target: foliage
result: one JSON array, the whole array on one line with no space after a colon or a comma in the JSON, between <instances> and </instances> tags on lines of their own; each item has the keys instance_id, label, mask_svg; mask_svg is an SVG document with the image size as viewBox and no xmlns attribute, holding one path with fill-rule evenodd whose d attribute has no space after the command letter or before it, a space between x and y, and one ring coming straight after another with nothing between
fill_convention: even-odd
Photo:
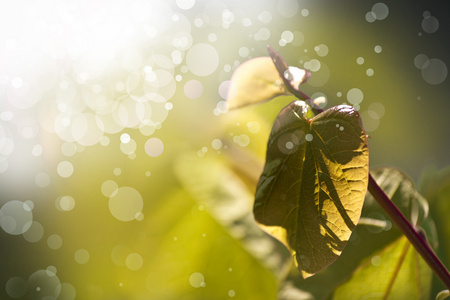
<instances>
[{"instance_id":1,"label":"foliage","mask_svg":"<svg viewBox=\"0 0 450 300\"><path fill-rule=\"evenodd\" d=\"M262 228L283 243L291 252L304 279L292 271L283 284L279 295L280 299L360 299L367 296L373 299L426 299L430 298L432 271L398 229L394 228L385 213L375 205L373 197L366 193L368 178L368 147L365 133L358 112L350 106L341 105L322 112L315 103L298 90L298 84L293 85L288 72L289 68L279 54L269 48L275 67L264 78L272 78L267 85L283 83L286 90L309 102L311 108L304 101L295 101L284 108L276 118L268 142L265 168L257 185L254 207L255 218ZM372 173L376 181L414 226L427 235L429 243L434 247L438 245L433 221L428 215L429 210L427 201L415 189L411 180L402 172L392 168L382 168ZM245 93L259 95L250 100L243 97L241 101L234 91L231 101L232 108L269 100L274 97L273 90L261 88L254 82L259 80L262 58L256 58L245 63L245 68L237 69L231 83L232 87L245 86ZM320 113L311 117L311 110ZM234 79L243 79L236 83Z\"/></svg>"},{"instance_id":2,"label":"foliage","mask_svg":"<svg viewBox=\"0 0 450 300\"><path fill-rule=\"evenodd\" d=\"M257 187L254 211L256 220L269 232L290 248L304 276L309 277L330 264L339 256L359 218L368 181L368 153L366 135L361 126L359 115L353 108L346 106L332 108L310 120L304 116L307 109L305 104L297 100L281 111L275 122L269 141L265 168Z\"/></svg>"}]
</instances>

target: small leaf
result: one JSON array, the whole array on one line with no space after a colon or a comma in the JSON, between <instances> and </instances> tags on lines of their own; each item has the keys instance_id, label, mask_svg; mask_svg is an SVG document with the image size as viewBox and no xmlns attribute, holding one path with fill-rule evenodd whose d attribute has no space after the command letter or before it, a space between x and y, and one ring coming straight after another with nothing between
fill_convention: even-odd
<instances>
[{"instance_id":1,"label":"small leaf","mask_svg":"<svg viewBox=\"0 0 450 300\"><path fill-rule=\"evenodd\" d=\"M410 300L417 299L429 299L432 275L431 270L405 237L403 236L380 252L373 255L356 271L351 279L346 283L337 288L334 294L333 300L348 299L406 299Z\"/></svg>"},{"instance_id":2,"label":"small leaf","mask_svg":"<svg viewBox=\"0 0 450 300\"><path fill-rule=\"evenodd\" d=\"M437 294L436 299L437 300L442 300L450 298L450 292L447 288L447 290L443 290Z\"/></svg>"},{"instance_id":3,"label":"small leaf","mask_svg":"<svg viewBox=\"0 0 450 300\"><path fill-rule=\"evenodd\" d=\"M304 83L310 78L311 74L308 70L295 67L288 66L282 56L272 48L269 46L266 47L272 60L280 76L283 80L288 90L292 92L299 92L299 86Z\"/></svg>"},{"instance_id":4,"label":"small leaf","mask_svg":"<svg viewBox=\"0 0 450 300\"><path fill-rule=\"evenodd\" d=\"M254 208L255 219L266 230L287 246L295 257L303 276L308 277L328 266L340 255L360 217L368 182L368 148L366 136L358 112L349 106L343 105L331 108L309 120L304 115L307 107L300 101L296 101L284 108L276 119L269 138L265 167L257 187Z\"/></svg>"},{"instance_id":5,"label":"small leaf","mask_svg":"<svg viewBox=\"0 0 450 300\"><path fill-rule=\"evenodd\" d=\"M249 60L241 64L235 71L232 76L230 86L228 93L227 101L230 109L236 108L269 100L277 96L282 95L287 93L284 83L270 57L258 57Z\"/></svg>"}]
</instances>

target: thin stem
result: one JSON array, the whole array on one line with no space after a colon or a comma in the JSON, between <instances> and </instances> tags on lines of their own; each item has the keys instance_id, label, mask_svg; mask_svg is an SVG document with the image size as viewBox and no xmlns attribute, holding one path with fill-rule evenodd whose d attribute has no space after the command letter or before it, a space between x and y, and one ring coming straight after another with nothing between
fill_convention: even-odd
<instances>
[{"instance_id":1,"label":"thin stem","mask_svg":"<svg viewBox=\"0 0 450 300\"><path fill-rule=\"evenodd\" d=\"M450 289L450 273L436 255L431 248L425 239L415 230L411 224L390 199L384 192L376 182L373 177L369 174L369 182L368 189L369 191L379 204L386 212L395 224L397 225L417 251L427 263L434 272L440 279L446 287Z\"/></svg>"}]
</instances>

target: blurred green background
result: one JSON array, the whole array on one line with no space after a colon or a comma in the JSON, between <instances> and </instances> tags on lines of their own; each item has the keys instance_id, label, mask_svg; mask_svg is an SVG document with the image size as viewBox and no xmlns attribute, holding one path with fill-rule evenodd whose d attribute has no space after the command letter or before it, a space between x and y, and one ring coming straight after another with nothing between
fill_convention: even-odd
<instances>
[{"instance_id":1,"label":"blurred green background","mask_svg":"<svg viewBox=\"0 0 450 300\"><path fill-rule=\"evenodd\" d=\"M289 269L287 251L257 228L251 215L253 193L265 156L265 147L272 122L281 108L294 99L290 96L235 111L227 111L225 100L231 74L240 63L254 57L266 56L266 45L270 44L290 65L310 69L312 76L302 90L313 98L325 95L328 107L345 103L353 105L359 110L370 139L371 167L386 165L399 167L417 183L426 169L425 194L439 199L441 209L448 211L448 178L435 172L449 165L450 128L448 118L450 112L448 68L450 61L450 5L445 1L403 1L261 0L247 1L227 0L38 1L0 2L0 257L0 299L277 299L280 275ZM449 224L444 222L438 230L448 233ZM442 185L428 183L434 175Z\"/></svg>"}]
</instances>

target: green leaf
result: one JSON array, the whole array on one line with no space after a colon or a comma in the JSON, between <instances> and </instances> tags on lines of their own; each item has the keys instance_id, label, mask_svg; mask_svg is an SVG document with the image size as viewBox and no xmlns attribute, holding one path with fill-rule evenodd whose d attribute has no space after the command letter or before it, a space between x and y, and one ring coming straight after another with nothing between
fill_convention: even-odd
<instances>
[{"instance_id":1,"label":"green leaf","mask_svg":"<svg viewBox=\"0 0 450 300\"><path fill-rule=\"evenodd\" d=\"M299 278L293 275L288 279L294 282L296 287L314 295L314 299L318 300L329 299L334 290L340 285L345 283L352 275L362 262L366 261L372 257L374 252L380 251L402 236L403 234L390 220L388 216L372 196L370 193L366 193L360 220L357 226L353 231L349 241L340 257L331 265L314 276L306 279ZM424 219L420 217L424 215L425 207L420 206L421 201L416 198L423 197L415 191L413 182L402 172L396 168L388 167L374 169L370 172L379 185L409 220L411 220L412 211L415 207L419 206L419 226L424 227L431 244L435 243L434 242L432 231L434 226L431 218Z\"/></svg>"},{"instance_id":2,"label":"green leaf","mask_svg":"<svg viewBox=\"0 0 450 300\"><path fill-rule=\"evenodd\" d=\"M249 60L241 64L233 73L228 93L227 101L230 109L236 108L269 100L277 96L282 95L287 93L285 86L271 58L269 57L258 57Z\"/></svg>"},{"instance_id":3,"label":"green leaf","mask_svg":"<svg viewBox=\"0 0 450 300\"><path fill-rule=\"evenodd\" d=\"M448 290L443 290L437 294L436 299L437 300L442 300L450 298L450 291Z\"/></svg>"},{"instance_id":4,"label":"green leaf","mask_svg":"<svg viewBox=\"0 0 450 300\"><path fill-rule=\"evenodd\" d=\"M421 195L417 191L412 180L403 172L395 168L390 167L388 168L381 168L373 170L371 173L383 190L390 198L407 218L415 226L422 223L428 216L429 207L426 199ZM374 198L369 194L366 201L370 204L378 208L378 204Z\"/></svg>"},{"instance_id":5,"label":"green leaf","mask_svg":"<svg viewBox=\"0 0 450 300\"><path fill-rule=\"evenodd\" d=\"M450 266L450 217L450 165L441 169L430 166L423 174L420 181L420 191L428 200L430 204L430 215L435 223L435 227L437 228L438 248L435 250L437 255L445 266ZM435 276L433 279L433 295L446 288L440 280Z\"/></svg>"},{"instance_id":6,"label":"green leaf","mask_svg":"<svg viewBox=\"0 0 450 300\"><path fill-rule=\"evenodd\" d=\"M248 252L261 261L263 265L277 275L282 276L285 271L286 266L290 266L290 260L289 253L274 239L270 237L255 224L252 214L252 194L239 177L225 163L218 159L204 157L200 158L194 153L193 155L187 154L179 158L175 163L175 171L185 190L189 192L204 209L234 237L239 240L242 245Z\"/></svg>"},{"instance_id":7,"label":"green leaf","mask_svg":"<svg viewBox=\"0 0 450 300\"><path fill-rule=\"evenodd\" d=\"M419 299L429 299L432 272L426 263L415 250L411 245L407 239L403 236L385 249L366 260L354 274L351 280L337 288L334 294L333 300L348 299L406 299L410 300Z\"/></svg>"},{"instance_id":8,"label":"green leaf","mask_svg":"<svg viewBox=\"0 0 450 300\"><path fill-rule=\"evenodd\" d=\"M170 219L171 227L166 229L165 233L156 245L149 244L158 248L154 255L148 257L150 267L146 273L141 273L144 288L147 293L140 299L230 299L231 292L235 299L276 299L277 289L276 279L273 273L264 266L236 239L213 217L207 209L199 205L196 199L184 190L180 190L166 199L168 208L173 211L188 205L189 209L179 212L176 219ZM137 299L140 297L134 295L132 290L128 295L133 295L130 299ZM147 241L153 241L153 235Z\"/></svg>"},{"instance_id":9,"label":"green leaf","mask_svg":"<svg viewBox=\"0 0 450 300\"><path fill-rule=\"evenodd\" d=\"M309 120L304 115L307 107L300 101L296 101L284 108L275 121L268 143L265 167L257 187L254 208L255 219L267 231L287 246L295 257L304 278L311 276L329 265L340 255L360 217L368 182L368 148L366 136L358 112L349 106L343 105L331 108Z\"/></svg>"}]
</instances>

